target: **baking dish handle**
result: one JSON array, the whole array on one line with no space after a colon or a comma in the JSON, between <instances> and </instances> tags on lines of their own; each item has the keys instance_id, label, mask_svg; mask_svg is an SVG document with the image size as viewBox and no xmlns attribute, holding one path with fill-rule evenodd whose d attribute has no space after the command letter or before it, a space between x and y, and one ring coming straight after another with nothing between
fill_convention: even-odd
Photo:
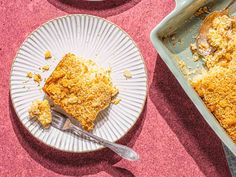
<instances>
[{"instance_id":1,"label":"baking dish handle","mask_svg":"<svg viewBox=\"0 0 236 177\"><path fill-rule=\"evenodd\" d=\"M178 8L185 4L188 0L175 0L176 4L176 7L174 8Z\"/></svg>"}]
</instances>

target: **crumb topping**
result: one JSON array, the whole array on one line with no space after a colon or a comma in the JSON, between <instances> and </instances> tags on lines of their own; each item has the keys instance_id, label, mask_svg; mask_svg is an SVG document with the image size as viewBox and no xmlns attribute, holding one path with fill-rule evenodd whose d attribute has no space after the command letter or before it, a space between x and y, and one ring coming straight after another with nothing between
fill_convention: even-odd
<instances>
[{"instance_id":1,"label":"crumb topping","mask_svg":"<svg viewBox=\"0 0 236 177\"><path fill-rule=\"evenodd\" d=\"M231 18L227 15L223 15L214 19L212 26L209 30L207 37L208 42L210 46L214 48L214 52L210 54L204 58L207 69L207 71L195 77L191 82L192 85L196 91L203 100L208 108L215 116L221 125L228 133L236 143L236 77L236 25L235 27L236 22L235 18Z\"/></svg>"},{"instance_id":2,"label":"crumb topping","mask_svg":"<svg viewBox=\"0 0 236 177\"><path fill-rule=\"evenodd\" d=\"M55 104L59 106L70 115L78 120L81 124L84 129L88 131L94 129L94 122L96 118L98 113L103 110L109 106L111 102L113 97L117 95L118 89L112 85L110 74L110 69L100 68L91 60L85 60L74 55L69 53L65 55L61 61L57 66L49 78L47 79L43 89L48 96L52 99Z\"/></svg>"},{"instance_id":3,"label":"crumb topping","mask_svg":"<svg viewBox=\"0 0 236 177\"><path fill-rule=\"evenodd\" d=\"M34 74L33 77L34 81L38 83L40 83L42 80L42 78L40 74Z\"/></svg>"}]
</instances>

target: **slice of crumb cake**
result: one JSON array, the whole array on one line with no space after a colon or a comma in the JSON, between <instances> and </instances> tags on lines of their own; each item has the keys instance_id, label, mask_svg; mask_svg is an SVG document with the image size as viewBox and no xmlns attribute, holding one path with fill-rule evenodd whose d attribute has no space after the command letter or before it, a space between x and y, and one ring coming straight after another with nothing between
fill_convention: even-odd
<instances>
[{"instance_id":1,"label":"slice of crumb cake","mask_svg":"<svg viewBox=\"0 0 236 177\"><path fill-rule=\"evenodd\" d=\"M113 86L110 75L110 69L99 68L94 62L90 60L86 60L79 58L74 54L68 53L63 58L59 63L51 75L47 80L43 88L44 91L47 95L55 104L61 108L68 114L78 120L84 129L88 131L94 129L94 123L99 112L103 110L109 106L111 102L113 97L118 93L118 89Z\"/></svg>"}]
</instances>

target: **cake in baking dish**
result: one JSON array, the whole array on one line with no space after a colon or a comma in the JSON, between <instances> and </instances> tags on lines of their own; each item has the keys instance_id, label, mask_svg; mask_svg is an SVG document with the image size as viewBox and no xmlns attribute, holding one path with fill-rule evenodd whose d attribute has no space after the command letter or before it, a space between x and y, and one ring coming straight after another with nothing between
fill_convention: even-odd
<instances>
[{"instance_id":1,"label":"cake in baking dish","mask_svg":"<svg viewBox=\"0 0 236 177\"><path fill-rule=\"evenodd\" d=\"M212 25L207 34L207 39L210 46L214 48L214 52L204 57L206 68L206 72L199 75L194 78L191 83L194 88L199 95L203 100L208 108L214 115L224 129L225 129L232 139L236 142L236 73L236 19L227 15L223 15L218 17L214 19Z\"/></svg>"}]
</instances>

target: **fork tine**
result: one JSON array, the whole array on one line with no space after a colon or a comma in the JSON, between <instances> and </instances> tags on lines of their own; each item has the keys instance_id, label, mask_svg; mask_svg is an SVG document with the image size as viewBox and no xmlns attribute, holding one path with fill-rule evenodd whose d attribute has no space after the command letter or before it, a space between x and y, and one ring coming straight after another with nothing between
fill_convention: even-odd
<instances>
[{"instance_id":1,"label":"fork tine","mask_svg":"<svg viewBox=\"0 0 236 177\"><path fill-rule=\"evenodd\" d=\"M51 123L52 126L58 129L61 129L61 126L53 121Z\"/></svg>"},{"instance_id":2,"label":"fork tine","mask_svg":"<svg viewBox=\"0 0 236 177\"><path fill-rule=\"evenodd\" d=\"M52 109L51 113L52 111L52 118L53 116L52 121L52 126L55 126L53 127L60 129L61 131L63 127L66 120L66 117L60 113L56 111L53 109Z\"/></svg>"},{"instance_id":3,"label":"fork tine","mask_svg":"<svg viewBox=\"0 0 236 177\"><path fill-rule=\"evenodd\" d=\"M57 114L53 114L53 115L55 119L53 119L57 122L64 122L64 118L60 116Z\"/></svg>"}]
</instances>

